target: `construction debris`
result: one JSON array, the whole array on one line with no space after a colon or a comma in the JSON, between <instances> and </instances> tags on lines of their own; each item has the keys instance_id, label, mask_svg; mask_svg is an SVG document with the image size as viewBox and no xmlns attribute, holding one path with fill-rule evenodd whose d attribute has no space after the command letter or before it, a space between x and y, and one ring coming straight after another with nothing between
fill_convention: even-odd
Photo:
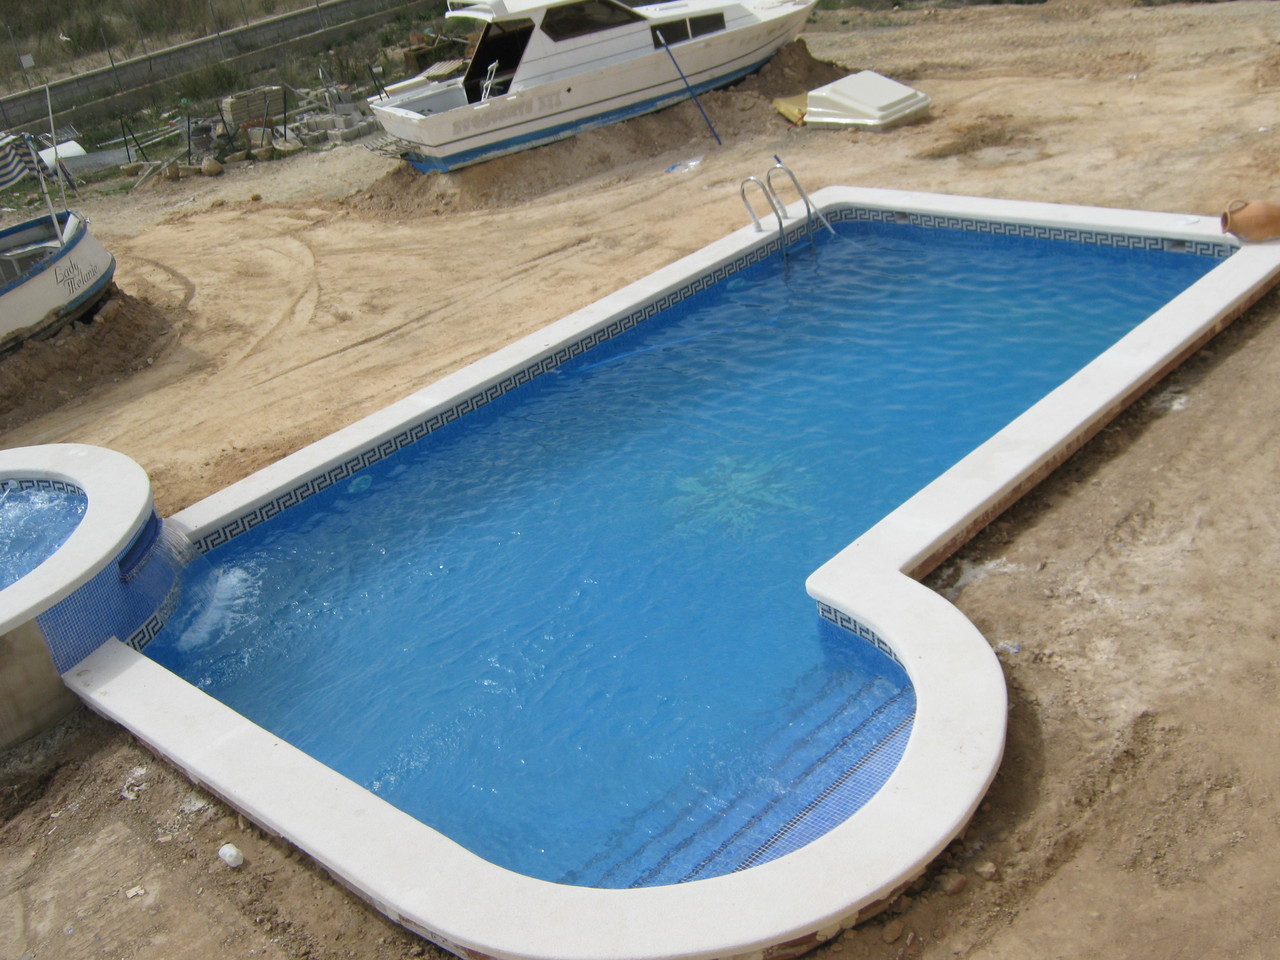
<instances>
[{"instance_id":1,"label":"construction debris","mask_svg":"<svg viewBox=\"0 0 1280 960\"><path fill-rule=\"evenodd\" d=\"M931 107L931 98L922 92L869 70L865 70L796 96L773 100L775 109L794 124L831 127L881 129L916 119Z\"/></svg>"},{"instance_id":2,"label":"construction debris","mask_svg":"<svg viewBox=\"0 0 1280 960\"><path fill-rule=\"evenodd\" d=\"M303 150L358 140L382 130L362 95L334 82L323 68L320 72L321 86L315 90L298 90L286 85L261 86L225 97L218 105L218 116L206 118L185 117L185 121L174 114L163 129L118 141L132 147L140 160L120 165L123 174L138 177L133 190L155 178L176 179L190 175L218 175L229 165L249 161L263 162L295 154ZM144 149L166 137L186 132L185 164L176 158L162 164L148 159Z\"/></svg>"},{"instance_id":3,"label":"construction debris","mask_svg":"<svg viewBox=\"0 0 1280 960\"><path fill-rule=\"evenodd\" d=\"M221 109L224 121L236 126L241 126L251 122L257 123L275 117L283 117L285 113L285 92L282 86L262 86L230 96L222 100Z\"/></svg>"}]
</instances>

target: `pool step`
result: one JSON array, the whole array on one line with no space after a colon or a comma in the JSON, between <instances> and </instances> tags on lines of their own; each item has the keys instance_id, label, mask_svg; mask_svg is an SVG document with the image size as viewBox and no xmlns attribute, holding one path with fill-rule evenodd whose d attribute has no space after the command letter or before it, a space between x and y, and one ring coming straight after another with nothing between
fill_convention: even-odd
<instances>
[{"instance_id":1,"label":"pool step","mask_svg":"<svg viewBox=\"0 0 1280 960\"><path fill-rule=\"evenodd\" d=\"M720 875L770 861L805 844L838 825L871 798L892 771L906 746L914 716L914 696L909 692L899 692L854 732L823 764L808 771L785 796L756 813L688 871L667 871L659 878L646 878L645 884L679 882Z\"/></svg>"},{"instance_id":2,"label":"pool step","mask_svg":"<svg viewBox=\"0 0 1280 960\"><path fill-rule=\"evenodd\" d=\"M724 782L707 784L688 780L648 808L639 812L615 835L614 842L595 856L581 871L565 878L563 882L603 886L620 886L615 876L624 874L646 855L647 849L678 844L684 822L704 819L704 809L722 808L739 792ZM799 704L773 734L760 745L759 756L770 759L766 767L775 766L839 715L850 694L846 680L825 672L814 671L802 678L791 691L793 701Z\"/></svg>"},{"instance_id":3,"label":"pool step","mask_svg":"<svg viewBox=\"0 0 1280 960\"><path fill-rule=\"evenodd\" d=\"M564 882L605 887L622 887L667 884L723 874L778 857L825 832L866 802L893 769L908 738L914 711L914 691L879 677L856 686L826 679L755 756L762 774L743 787L721 783L711 790L688 784L636 818L607 850Z\"/></svg>"},{"instance_id":4,"label":"pool step","mask_svg":"<svg viewBox=\"0 0 1280 960\"><path fill-rule=\"evenodd\" d=\"M688 832L676 849L668 850L630 883L634 886L675 883L723 874L775 858L833 827L861 804L848 802L849 794L857 795L860 773L875 773L883 768L885 759L891 756L889 772L900 755L914 710L914 699L909 691L895 691L865 714L850 711L843 719L850 724L841 731L832 731L835 742L808 766L798 770L792 763L776 777L781 789L758 790L735 799L727 809L707 811L712 815L701 822L686 821ZM870 790L863 789L863 803L884 778L879 779ZM821 827L808 819L822 810ZM857 704L871 706L860 697Z\"/></svg>"}]
</instances>

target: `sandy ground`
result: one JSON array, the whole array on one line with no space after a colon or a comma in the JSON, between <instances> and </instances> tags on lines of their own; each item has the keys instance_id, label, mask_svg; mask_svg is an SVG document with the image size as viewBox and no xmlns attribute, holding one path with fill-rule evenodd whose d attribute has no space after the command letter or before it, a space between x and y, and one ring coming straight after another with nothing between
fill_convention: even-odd
<instances>
[{"instance_id":1,"label":"sandy ground","mask_svg":"<svg viewBox=\"0 0 1280 960\"><path fill-rule=\"evenodd\" d=\"M39 402L0 411L3 446L72 440L106 445L136 458L152 475L161 513L170 513L292 450L744 224L737 184L781 155L809 187L845 183L1216 215L1234 197L1280 197L1280 4L1249 2L1142 7L1118 0L1052 0L1048 4L869 14L822 12L805 36L811 52L848 70L870 67L926 90L937 104L931 121L882 134L788 129L767 99L820 74L797 57L737 90L707 98L725 146L714 146L691 105L446 177L413 177L358 146L82 202L119 261L118 285L129 295L120 334L90 351L119 355L98 372L52 374ZM892 911L815 953L857 958L1270 958L1280 955L1280 824L1275 583L1280 577L1275 471L1280 458L1280 294L1271 294L931 577L1000 650L1012 695L1007 760L968 834ZM0 956L15 958L398 958L439 953L373 912L309 863L188 783L114 727L80 710L56 730L0 757ZM249 862L234 873L215 857L224 840L243 847ZM968 878L960 892L944 893L940 868ZM695 170L667 168L700 157Z\"/></svg>"}]
</instances>

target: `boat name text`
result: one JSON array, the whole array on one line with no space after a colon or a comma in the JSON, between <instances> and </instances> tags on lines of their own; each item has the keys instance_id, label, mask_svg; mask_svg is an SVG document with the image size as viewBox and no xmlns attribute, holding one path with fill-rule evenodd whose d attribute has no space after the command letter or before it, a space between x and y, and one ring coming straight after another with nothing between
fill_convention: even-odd
<instances>
[{"instance_id":1,"label":"boat name text","mask_svg":"<svg viewBox=\"0 0 1280 960\"><path fill-rule=\"evenodd\" d=\"M555 92L522 99L512 103L496 103L490 101L469 115L455 120L452 127L453 135L458 136L490 129L508 124L512 121L535 115L544 115L560 107L561 103L561 93Z\"/></svg>"},{"instance_id":2,"label":"boat name text","mask_svg":"<svg viewBox=\"0 0 1280 960\"><path fill-rule=\"evenodd\" d=\"M93 268L86 269L69 259L65 264L54 266L54 279L66 289L68 295L73 295L89 285L100 274L100 270Z\"/></svg>"}]
</instances>

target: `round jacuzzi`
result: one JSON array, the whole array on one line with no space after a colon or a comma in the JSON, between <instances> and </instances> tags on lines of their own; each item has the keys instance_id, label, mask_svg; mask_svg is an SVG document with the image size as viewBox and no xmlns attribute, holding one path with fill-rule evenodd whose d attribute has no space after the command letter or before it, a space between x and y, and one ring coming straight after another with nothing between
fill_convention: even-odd
<instances>
[{"instance_id":1,"label":"round jacuzzi","mask_svg":"<svg viewBox=\"0 0 1280 960\"><path fill-rule=\"evenodd\" d=\"M112 635L124 640L156 613L156 584L141 589L130 584L154 578L140 576L158 539L160 522L154 511L150 482L144 470L130 458L114 451L82 444L59 444L0 450L0 750L26 738L63 716L76 701L59 676ZM173 575L167 570L161 578L172 588Z\"/></svg>"}]
</instances>

